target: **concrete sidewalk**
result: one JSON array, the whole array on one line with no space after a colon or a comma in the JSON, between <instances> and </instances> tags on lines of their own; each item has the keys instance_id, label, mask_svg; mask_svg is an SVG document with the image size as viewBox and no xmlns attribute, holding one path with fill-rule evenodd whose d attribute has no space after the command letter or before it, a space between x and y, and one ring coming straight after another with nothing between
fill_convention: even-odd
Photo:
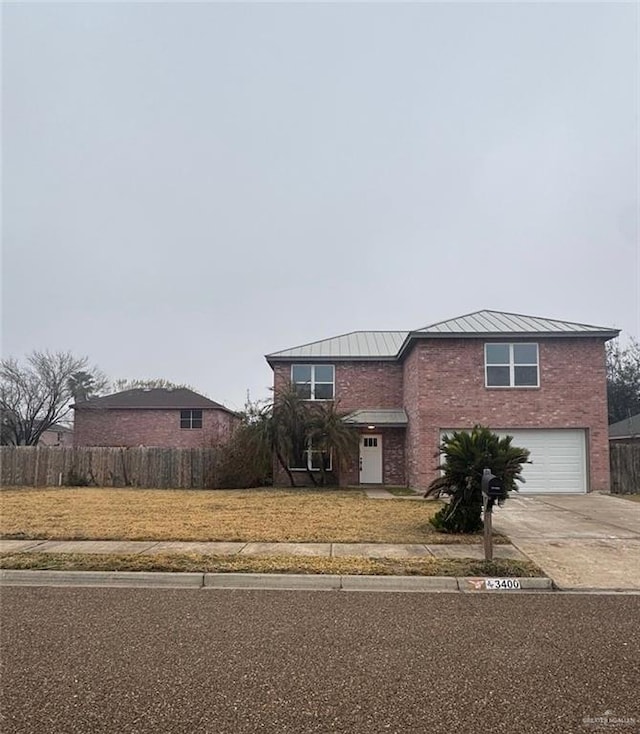
<instances>
[{"instance_id":1,"label":"concrete sidewalk","mask_svg":"<svg viewBox=\"0 0 640 734\"><path fill-rule=\"evenodd\" d=\"M35 539L31 540L0 540L0 553L33 553L135 554L193 553L216 556L295 556L389 558L402 559L434 557L439 558L468 558L481 560L485 557L482 544L393 544L371 543L268 543L246 542L174 542L140 541L71 541ZM526 560L526 556L512 545L494 545L494 558Z\"/></svg>"},{"instance_id":2,"label":"concrete sidewalk","mask_svg":"<svg viewBox=\"0 0 640 734\"><path fill-rule=\"evenodd\" d=\"M551 577L559 588L572 590L593 589L613 590L624 589L640 590L640 503L606 495L588 494L572 496L553 495L510 497L505 506L494 513L494 529L508 536L514 545Z\"/></svg>"}]
</instances>

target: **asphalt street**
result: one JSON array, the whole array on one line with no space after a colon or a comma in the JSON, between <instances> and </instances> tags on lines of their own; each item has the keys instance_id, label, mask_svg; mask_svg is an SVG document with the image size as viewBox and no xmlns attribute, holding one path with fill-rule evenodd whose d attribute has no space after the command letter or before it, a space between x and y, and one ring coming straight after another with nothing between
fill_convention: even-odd
<instances>
[{"instance_id":1,"label":"asphalt street","mask_svg":"<svg viewBox=\"0 0 640 734\"><path fill-rule=\"evenodd\" d=\"M6 587L1 590L2 633L0 730L5 734L160 734L329 733L336 734L506 732L510 734L611 731L640 732L640 596L557 594L437 594L334 592ZM600 725L596 719L605 715L619 723Z\"/></svg>"}]
</instances>

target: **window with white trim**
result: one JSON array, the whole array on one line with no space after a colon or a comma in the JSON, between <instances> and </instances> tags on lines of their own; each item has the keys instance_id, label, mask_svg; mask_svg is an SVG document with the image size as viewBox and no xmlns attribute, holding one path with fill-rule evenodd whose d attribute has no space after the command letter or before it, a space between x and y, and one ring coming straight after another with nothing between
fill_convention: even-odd
<instances>
[{"instance_id":1,"label":"window with white trim","mask_svg":"<svg viewBox=\"0 0 640 734\"><path fill-rule=\"evenodd\" d=\"M333 400L334 396L335 374L334 365L328 365L294 364L291 368L291 382L295 390L300 397L305 400Z\"/></svg>"},{"instance_id":2,"label":"window with white trim","mask_svg":"<svg viewBox=\"0 0 640 734\"><path fill-rule=\"evenodd\" d=\"M323 467L325 471L332 471L332 456L330 452L313 449L311 442L307 444L298 447L294 447L289 463L289 469L296 471L320 471Z\"/></svg>"},{"instance_id":3,"label":"window with white trim","mask_svg":"<svg viewBox=\"0 0 640 734\"><path fill-rule=\"evenodd\" d=\"M181 410L180 423L181 429L202 429L202 410L198 409L193 410L189 409L190 410Z\"/></svg>"},{"instance_id":4,"label":"window with white trim","mask_svg":"<svg viewBox=\"0 0 640 734\"><path fill-rule=\"evenodd\" d=\"M539 366L538 343L485 343L485 383L487 387L539 387Z\"/></svg>"}]
</instances>

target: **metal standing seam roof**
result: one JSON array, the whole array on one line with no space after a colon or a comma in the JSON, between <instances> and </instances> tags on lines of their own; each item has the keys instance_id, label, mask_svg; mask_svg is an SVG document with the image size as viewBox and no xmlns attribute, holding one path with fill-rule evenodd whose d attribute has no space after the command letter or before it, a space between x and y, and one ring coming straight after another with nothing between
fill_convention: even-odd
<instances>
[{"instance_id":1,"label":"metal standing seam roof","mask_svg":"<svg viewBox=\"0 0 640 734\"><path fill-rule=\"evenodd\" d=\"M323 340L313 342L266 355L267 362L313 359L395 360L401 357L413 339L423 337L445 338L449 337L500 336L594 336L612 338L618 335L619 329L490 310L482 310L452 319L434 323L413 331L357 331Z\"/></svg>"},{"instance_id":2,"label":"metal standing seam roof","mask_svg":"<svg viewBox=\"0 0 640 734\"><path fill-rule=\"evenodd\" d=\"M452 319L434 323L421 328L412 333L417 335L422 334L484 334L488 333L497 334L503 333L508 334L524 333L539 334L557 333L561 334L592 333L617 333L617 331L608 327L597 326L512 313L487 310L481 310Z\"/></svg>"},{"instance_id":3,"label":"metal standing seam roof","mask_svg":"<svg viewBox=\"0 0 640 734\"><path fill-rule=\"evenodd\" d=\"M371 425L375 427L382 426L397 426L402 427L408 425L408 418L404 409L400 408L396 409L361 409L354 411L344 418L344 422L356 425Z\"/></svg>"},{"instance_id":4,"label":"metal standing seam roof","mask_svg":"<svg viewBox=\"0 0 640 734\"><path fill-rule=\"evenodd\" d=\"M355 331L343 335L302 345L289 349L266 355L267 361L313 358L339 359L344 358L375 359L394 359L409 332L405 331Z\"/></svg>"}]
</instances>

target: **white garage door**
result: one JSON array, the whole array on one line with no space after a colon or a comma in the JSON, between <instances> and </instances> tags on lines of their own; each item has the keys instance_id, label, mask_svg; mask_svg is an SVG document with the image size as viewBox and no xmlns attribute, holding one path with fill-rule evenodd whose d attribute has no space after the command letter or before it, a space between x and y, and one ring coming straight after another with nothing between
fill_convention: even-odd
<instances>
[{"instance_id":1,"label":"white garage door","mask_svg":"<svg viewBox=\"0 0 640 734\"><path fill-rule=\"evenodd\" d=\"M530 452L530 460L534 463L525 465L522 475L526 480L525 484L519 483L521 493L585 493L587 489L585 431L568 429L552 430L541 429L503 430L496 429L497 434L514 436L513 445L527 448Z\"/></svg>"}]
</instances>

